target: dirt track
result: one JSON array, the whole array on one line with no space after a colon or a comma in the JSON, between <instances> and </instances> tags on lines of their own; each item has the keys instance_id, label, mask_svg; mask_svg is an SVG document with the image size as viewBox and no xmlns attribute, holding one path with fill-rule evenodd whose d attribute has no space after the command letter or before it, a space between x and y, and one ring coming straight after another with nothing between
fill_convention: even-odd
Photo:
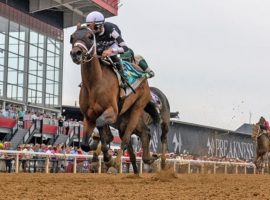
<instances>
[{"instance_id":1,"label":"dirt track","mask_svg":"<svg viewBox=\"0 0 270 200\"><path fill-rule=\"evenodd\" d=\"M259 199L261 200L270 199L270 175L186 175L176 175L170 172L164 172L159 174L145 174L139 177L125 174L121 175L97 174L0 174L0 199L12 200L15 199L64 199L87 199L94 200L105 199L114 200L123 199L127 200L156 199L160 200L177 199L199 199L232 199L236 200L241 199L249 200Z\"/></svg>"}]
</instances>

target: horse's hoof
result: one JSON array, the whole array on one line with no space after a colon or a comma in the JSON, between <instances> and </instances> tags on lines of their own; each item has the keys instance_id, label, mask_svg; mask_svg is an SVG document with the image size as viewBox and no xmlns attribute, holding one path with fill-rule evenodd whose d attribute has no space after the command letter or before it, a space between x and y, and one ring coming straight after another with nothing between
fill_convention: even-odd
<instances>
[{"instance_id":1,"label":"horse's hoof","mask_svg":"<svg viewBox=\"0 0 270 200\"><path fill-rule=\"evenodd\" d=\"M85 152L89 152L90 150L90 148L89 144L81 144L81 149Z\"/></svg>"},{"instance_id":2,"label":"horse's hoof","mask_svg":"<svg viewBox=\"0 0 270 200\"><path fill-rule=\"evenodd\" d=\"M99 168L99 162L92 162L89 167L90 171L94 173L97 173Z\"/></svg>"},{"instance_id":3,"label":"horse's hoof","mask_svg":"<svg viewBox=\"0 0 270 200\"><path fill-rule=\"evenodd\" d=\"M116 168L112 167L110 167L107 172L108 174L112 174L116 175L118 172Z\"/></svg>"},{"instance_id":4,"label":"horse's hoof","mask_svg":"<svg viewBox=\"0 0 270 200\"><path fill-rule=\"evenodd\" d=\"M108 168L112 166L114 166L115 163L113 158L112 157L108 160L104 161L104 163Z\"/></svg>"},{"instance_id":5,"label":"horse's hoof","mask_svg":"<svg viewBox=\"0 0 270 200\"><path fill-rule=\"evenodd\" d=\"M150 165L154 163L156 159L152 158L150 159L143 159L144 164L146 164Z\"/></svg>"}]
</instances>

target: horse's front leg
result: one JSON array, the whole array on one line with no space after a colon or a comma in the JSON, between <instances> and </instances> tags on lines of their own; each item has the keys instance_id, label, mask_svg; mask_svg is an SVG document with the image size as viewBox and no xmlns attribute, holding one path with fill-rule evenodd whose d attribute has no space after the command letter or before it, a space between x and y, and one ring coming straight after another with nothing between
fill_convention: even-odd
<instances>
[{"instance_id":1,"label":"horse's front leg","mask_svg":"<svg viewBox=\"0 0 270 200\"><path fill-rule=\"evenodd\" d=\"M143 152L142 158L144 163L150 165L158 158L151 157L150 154L150 131L148 127L145 127L145 131L144 129L141 135L141 139Z\"/></svg>"},{"instance_id":2,"label":"horse's front leg","mask_svg":"<svg viewBox=\"0 0 270 200\"><path fill-rule=\"evenodd\" d=\"M139 173L136 161L136 156L134 152L133 145L132 147L132 142L130 139L129 145L128 143L127 149L129 153L130 160L133 168L134 174L138 174Z\"/></svg>"},{"instance_id":3,"label":"horse's front leg","mask_svg":"<svg viewBox=\"0 0 270 200\"><path fill-rule=\"evenodd\" d=\"M103 157L104 161L106 164L107 165L112 159L111 155L108 153L109 147L108 149L108 144L106 140L107 134L109 134L108 132L108 128L107 130L106 126L110 127L108 125L101 127L97 127L99 131L101 144L101 149L103 153Z\"/></svg>"},{"instance_id":4,"label":"horse's front leg","mask_svg":"<svg viewBox=\"0 0 270 200\"><path fill-rule=\"evenodd\" d=\"M109 149L107 145L108 144L113 140L113 138L110 130L109 125L115 123L117 118L117 114L118 114L113 107L110 107L103 112L102 115L97 118L96 122L96 126L99 131L100 138L101 144L101 149L103 153L104 159L104 161L107 165L108 167L113 164L111 163L113 162L112 157L108 152Z\"/></svg>"},{"instance_id":5,"label":"horse's front leg","mask_svg":"<svg viewBox=\"0 0 270 200\"><path fill-rule=\"evenodd\" d=\"M96 127L102 127L108 124L109 125L115 123L117 119L118 111L117 106L116 108L110 107L106 109L96 120Z\"/></svg>"},{"instance_id":6,"label":"horse's front leg","mask_svg":"<svg viewBox=\"0 0 270 200\"><path fill-rule=\"evenodd\" d=\"M86 152L89 152L91 150L95 150L95 147L93 146L90 147L89 142L89 140L93 131L95 127L95 123L88 121L87 121L86 117L84 117L83 128L83 139L81 145L82 150ZM97 142L97 144L94 146L97 146L98 142L96 141L95 143Z\"/></svg>"}]
</instances>

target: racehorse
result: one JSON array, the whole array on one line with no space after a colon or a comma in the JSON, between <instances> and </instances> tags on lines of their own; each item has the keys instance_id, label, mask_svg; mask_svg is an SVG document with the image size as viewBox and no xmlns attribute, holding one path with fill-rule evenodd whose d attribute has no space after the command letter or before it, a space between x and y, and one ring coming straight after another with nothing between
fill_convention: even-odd
<instances>
[{"instance_id":1,"label":"racehorse","mask_svg":"<svg viewBox=\"0 0 270 200\"><path fill-rule=\"evenodd\" d=\"M167 138L169 130L170 122L170 105L168 100L166 96L162 91L157 88L153 87L150 87L150 88L152 95L156 95L158 99L159 108L156 108L159 110L157 114L153 113L149 117L149 114L147 114L156 110L150 108L150 106L157 106L152 104L154 102L150 102L146 107L145 111L140 119L139 124L146 132L145 134L141 135L142 144L143 150L148 149L149 149L149 140L151 136L146 138L145 135L150 135L150 131L148 127L151 123L157 126L160 126L161 130L161 138L160 136L161 144L161 169L165 169L165 162L166 158L165 154L167 149ZM146 155L145 155L145 157L150 157ZM139 132L138 130L138 136L139 134L140 130ZM143 132L143 130L140 131ZM149 152L144 152L147 153Z\"/></svg>"},{"instance_id":2,"label":"racehorse","mask_svg":"<svg viewBox=\"0 0 270 200\"><path fill-rule=\"evenodd\" d=\"M152 124L156 126L160 126L161 130L161 169L165 169L166 164L165 163L166 159L165 155L167 148L167 135L169 130L170 116L170 107L169 102L167 98L163 92L157 88L153 87L150 87L152 95L156 96L157 102L150 101L147 105L144 112L142 112L139 122L136 128L133 133L140 137L142 143L143 153L143 158L149 158L149 144L151 136L150 132L149 125ZM120 137L122 137L121 133L125 130L125 126L129 119L128 115L123 115L119 118L117 127L120 131ZM132 166L134 171L137 170L136 161L136 156L131 144L128 149ZM144 163L150 164L155 160L153 159L151 160L144 160ZM155 105L158 104L159 108Z\"/></svg>"},{"instance_id":3,"label":"racehorse","mask_svg":"<svg viewBox=\"0 0 270 200\"><path fill-rule=\"evenodd\" d=\"M254 162L259 172L262 172L266 166L268 169L269 174L270 172L269 159L268 153L269 155L270 147L270 141L269 137L265 131L261 130L260 126L261 125L257 124L253 126L253 130L252 137L257 143L256 148L256 157Z\"/></svg>"},{"instance_id":4,"label":"racehorse","mask_svg":"<svg viewBox=\"0 0 270 200\"><path fill-rule=\"evenodd\" d=\"M97 143L91 146L89 144L89 139L95 127L97 127L100 135L101 147L102 153L103 151L104 162L109 164L112 159L108 152L108 148L107 144L113 140L113 137L109 130L109 126L117 122L120 117L127 120L125 125L123 127L123 123L117 123L122 126L121 128L122 149L127 148L132 149L130 139L131 135L137 126L141 116L146 106L151 101L150 90L146 77L135 90L135 92L126 97L123 102L120 110L118 106L120 101L119 96L120 90L117 76L110 66L103 62L101 62L96 52L96 40L95 35L92 30L78 24L77 29L70 37L70 41L72 45L72 49L70 53L73 62L77 64L81 64L81 72L82 82L79 99L80 109L84 117L83 140L81 146L84 151L88 151L96 149ZM144 161L151 163L153 159L144 157ZM134 171L134 173L138 173L138 171Z\"/></svg>"}]
</instances>

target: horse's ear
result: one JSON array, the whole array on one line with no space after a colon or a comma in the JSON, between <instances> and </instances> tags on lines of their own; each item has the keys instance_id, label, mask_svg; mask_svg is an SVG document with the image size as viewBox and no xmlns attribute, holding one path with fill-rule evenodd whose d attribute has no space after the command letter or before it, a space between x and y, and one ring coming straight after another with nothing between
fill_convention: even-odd
<instances>
[{"instance_id":1,"label":"horse's ear","mask_svg":"<svg viewBox=\"0 0 270 200\"><path fill-rule=\"evenodd\" d=\"M80 29L81 25L81 23L79 21L77 24L77 30Z\"/></svg>"}]
</instances>

